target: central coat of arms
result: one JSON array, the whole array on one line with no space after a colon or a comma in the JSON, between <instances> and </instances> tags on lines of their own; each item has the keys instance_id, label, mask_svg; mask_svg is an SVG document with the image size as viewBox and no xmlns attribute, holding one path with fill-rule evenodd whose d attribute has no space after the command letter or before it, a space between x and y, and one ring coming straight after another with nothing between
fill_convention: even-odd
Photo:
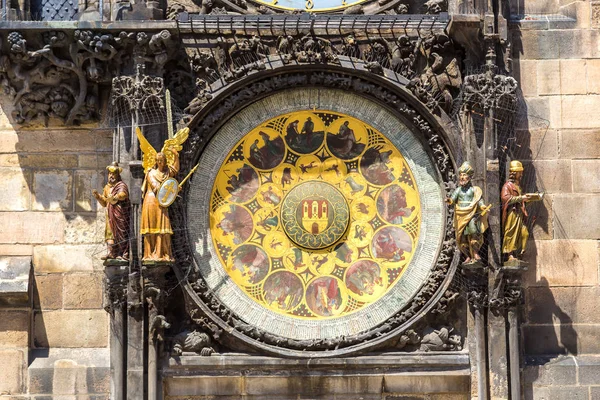
<instances>
[{"instance_id":1,"label":"central coat of arms","mask_svg":"<svg viewBox=\"0 0 600 400\"><path fill-rule=\"evenodd\" d=\"M289 238L298 246L311 249L321 249L331 246L340 240L347 229L349 220L349 207L342 193L332 185L321 181L308 181L294 187L283 200L283 206L281 210L283 227Z\"/></svg>"}]
</instances>

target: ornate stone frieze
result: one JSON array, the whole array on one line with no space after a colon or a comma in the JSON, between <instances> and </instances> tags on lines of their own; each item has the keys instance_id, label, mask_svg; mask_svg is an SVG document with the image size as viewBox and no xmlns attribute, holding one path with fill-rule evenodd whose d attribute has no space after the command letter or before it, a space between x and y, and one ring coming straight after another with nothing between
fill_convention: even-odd
<instances>
[{"instance_id":1,"label":"ornate stone frieze","mask_svg":"<svg viewBox=\"0 0 600 400\"><path fill-rule=\"evenodd\" d=\"M200 50L188 49L192 72L196 75L197 95L189 104L186 109L189 118L206 104L208 92L207 85L222 79L228 82L234 82L257 70L264 70L266 63L272 62L273 58L278 58L284 63L338 65L340 55L363 61L367 70L374 74L383 75L385 70L389 70L395 79L407 79L411 82L407 86L417 98L433 111L441 109L449 112L459 92L462 81L458 49L447 35L430 33L419 37L400 35L397 39L367 38L358 33L341 36L322 37L313 35L284 35L269 37L249 36L221 37L216 44L206 42L207 48Z\"/></svg>"},{"instance_id":2,"label":"ornate stone frieze","mask_svg":"<svg viewBox=\"0 0 600 400\"><path fill-rule=\"evenodd\" d=\"M57 119L66 125L72 125L97 120L100 107L98 95L100 85L110 84L114 76L131 73L142 66L146 74L161 76L166 63L174 58L178 48L169 31L164 30L156 33L146 32L122 32L75 30L71 31L48 31L41 33L37 31L10 32L7 36L1 59L0 79L4 92L12 96L14 104L13 118L16 123L29 124L39 121L47 125L50 119ZM123 79L116 79L115 88L123 92L136 88L134 84ZM155 82L143 82L144 90L156 87Z\"/></svg>"}]
</instances>

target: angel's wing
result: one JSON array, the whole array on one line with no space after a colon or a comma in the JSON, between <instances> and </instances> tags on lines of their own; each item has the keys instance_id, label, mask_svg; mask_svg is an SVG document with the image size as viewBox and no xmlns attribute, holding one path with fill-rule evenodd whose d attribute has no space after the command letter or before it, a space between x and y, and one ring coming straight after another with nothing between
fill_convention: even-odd
<instances>
[{"instance_id":1,"label":"angel's wing","mask_svg":"<svg viewBox=\"0 0 600 400\"><path fill-rule=\"evenodd\" d=\"M136 133L143 155L142 161L145 173L147 173L156 163L156 156L157 152L156 151L143 135L140 128L136 126Z\"/></svg>"},{"instance_id":2,"label":"angel's wing","mask_svg":"<svg viewBox=\"0 0 600 400\"><path fill-rule=\"evenodd\" d=\"M162 153L166 156L168 164L173 165L175 159L175 155L172 151L179 153L182 149L182 145L187 139L189 135L189 128L186 127L178 131L174 136L174 137L165 141L162 149Z\"/></svg>"}]
</instances>

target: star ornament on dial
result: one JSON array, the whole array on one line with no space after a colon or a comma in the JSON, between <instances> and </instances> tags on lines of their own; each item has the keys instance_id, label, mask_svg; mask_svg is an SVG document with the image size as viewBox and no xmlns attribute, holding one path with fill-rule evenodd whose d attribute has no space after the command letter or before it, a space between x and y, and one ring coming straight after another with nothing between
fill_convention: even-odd
<instances>
[{"instance_id":1,"label":"star ornament on dial","mask_svg":"<svg viewBox=\"0 0 600 400\"><path fill-rule=\"evenodd\" d=\"M274 0L270 1L254 0L260 3L267 5L267 6L284 10L304 10L308 12L317 12L334 11L344 9L364 2L367 0L359 0L355 1L349 0Z\"/></svg>"}]
</instances>

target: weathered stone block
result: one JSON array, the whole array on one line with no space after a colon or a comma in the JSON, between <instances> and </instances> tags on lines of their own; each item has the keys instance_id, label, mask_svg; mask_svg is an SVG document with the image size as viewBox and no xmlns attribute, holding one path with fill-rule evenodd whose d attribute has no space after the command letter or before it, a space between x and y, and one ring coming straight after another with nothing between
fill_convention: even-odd
<instances>
[{"instance_id":1,"label":"weathered stone block","mask_svg":"<svg viewBox=\"0 0 600 400\"><path fill-rule=\"evenodd\" d=\"M561 59L576 59L591 58L592 54L592 48L598 44L592 41L592 36L590 30L583 30L576 29L572 30L559 30L550 32L555 37L555 41L557 41L559 48L559 54Z\"/></svg>"},{"instance_id":2,"label":"weathered stone block","mask_svg":"<svg viewBox=\"0 0 600 400\"><path fill-rule=\"evenodd\" d=\"M600 386L600 357L596 356L583 356L577 358L579 369L579 385L596 385Z\"/></svg>"},{"instance_id":3,"label":"weathered stone block","mask_svg":"<svg viewBox=\"0 0 600 400\"><path fill-rule=\"evenodd\" d=\"M530 114L542 119L547 120L551 120L552 116L550 105L550 98L554 97L556 96L545 96L543 97L530 97L525 99L528 114Z\"/></svg>"},{"instance_id":4,"label":"weathered stone block","mask_svg":"<svg viewBox=\"0 0 600 400\"><path fill-rule=\"evenodd\" d=\"M33 294L34 308L41 310L58 309L62 308L63 300L62 296L63 294L63 274L51 274L49 275L36 275L34 279L35 283Z\"/></svg>"},{"instance_id":5,"label":"weathered stone block","mask_svg":"<svg viewBox=\"0 0 600 400\"><path fill-rule=\"evenodd\" d=\"M571 354L577 354L579 349L578 342L578 332L568 320L558 321L556 325L524 325L522 329L523 333L525 353L531 355L548 355Z\"/></svg>"},{"instance_id":6,"label":"weathered stone block","mask_svg":"<svg viewBox=\"0 0 600 400\"><path fill-rule=\"evenodd\" d=\"M534 287L528 288L526 293L527 301L527 322L537 324L552 324L554 317L575 323L595 323L600 324L600 288L596 287Z\"/></svg>"},{"instance_id":7,"label":"weathered stone block","mask_svg":"<svg viewBox=\"0 0 600 400\"><path fill-rule=\"evenodd\" d=\"M229 395L241 395L241 387L240 378L235 376L207 376L205 377L173 377L168 379L165 384L166 394L170 396L207 396L219 394L224 396Z\"/></svg>"},{"instance_id":8,"label":"weathered stone block","mask_svg":"<svg viewBox=\"0 0 600 400\"><path fill-rule=\"evenodd\" d=\"M0 254L7 256L31 256L33 253L33 245L9 244L0 244Z\"/></svg>"},{"instance_id":9,"label":"weathered stone block","mask_svg":"<svg viewBox=\"0 0 600 400\"><path fill-rule=\"evenodd\" d=\"M566 357L560 357L552 359L544 358L532 358L527 360L526 365L523 369L523 381L526 385L530 384L538 386L550 386L577 385L577 366L573 356Z\"/></svg>"},{"instance_id":10,"label":"weathered stone block","mask_svg":"<svg viewBox=\"0 0 600 400\"><path fill-rule=\"evenodd\" d=\"M113 158L112 153L108 153L96 152L97 153L85 154L79 154L79 168L92 169L99 171L102 171L112 162Z\"/></svg>"},{"instance_id":11,"label":"weathered stone block","mask_svg":"<svg viewBox=\"0 0 600 400\"><path fill-rule=\"evenodd\" d=\"M20 168L0 168L0 180L3 184L2 189L0 192L0 211L21 211L29 209L30 199L30 195L31 173L22 171Z\"/></svg>"},{"instance_id":12,"label":"weathered stone block","mask_svg":"<svg viewBox=\"0 0 600 400\"><path fill-rule=\"evenodd\" d=\"M585 355L597 355L600 351L600 341L597 336L600 329L600 324L573 324L567 319L558 319L563 316L557 316L555 325L528 325L523 327L525 350L525 354L577 354L578 356Z\"/></svg>"},{"instance_id":13,"label":"weathered stone block","mask_svg":"<svg viewBox=\"0 0 600 400\"><path fill-rule=\"evenodd\" d=\"M46 130L36 130L19 132L18 141L15 146L17 152L45 153L52 152L82 152L111 151L112 143L112 135L110 131L90 130L85 129L77 130L52 130L48 129Z\"/></svg>"},{"instance_id":14,"label":"weathered stone block","mask_svg":"<svg viewBox=\"0 0 600 400\"><path fill-rule=\"evenodd\" d=\"M17 243L21 244L50 243L63 241L64 235L64 217L59 213L21 212L17 213L11 212L0 212L0 225L4 229L0 229L0 243Z\"/></svg>"},{"instance_id":15,"label":"weathered stone block","mask_svg":"<svg viewBox=\"0 0 600 400\"><path fill-rule=\"evenodd\" d=\"M68 272L80 271L87 272L93 271L94 267L101 268L100 253L98 253L98 247L93 245L48 245L44 246L35 246L33 261L35 271L39 273Z\"/></svg>"},{"instance_id":16,"label":"weathered stone block","mask_svg":"<svg viewBox=\"0 0 600 400\"><path fill-rule=\"evenodd\" d=\"M533 97L537 96L538 92L537 81L537 65L538 61L532 60L518 60L519 64L518 69L520 75L518 78L519 84L524 96L527 97Z\"/></svg>"},{"instance_id":17,"label":"weathered stone block","mask_svg":"<svg viewBox=\"0 0 600 400\"><path fill-rule=\"evenodd\" d=\"M526 165L527 176L535 174L536 186L538 190L550 193L569 193L572 191L571 168L571 161L562 159L558 160L542 160L534 161L532 165ZM532 189L524 186L524 190L530 190Z\"/></svg>"},{"instance_id":18,"label":"weathered stone block","mask_svg":"<svg viewBox=\"0 0 600 400\"><path fill-rule=\"evenodd\" d=\"M90 395L110 392L110 374L108 349L50 349L48 350L33 350L32 355L33 360L29 368L29 392L33 394L45 394L55 396L52 398L76 394L78 399L81 397L87 399Z\"/></svg>"},{"instance_id":19,"label":"weathered stone block","mask_svg":"<svg viewBox=\"0 0 600 400\"><path fill-rule=\"evenodd\" d=\"M600 160L575 160L572 162L573 180L573 192L580 193L600 193Z\"/></svg>"},{"instance_id":20,"label":"weathered stone block","mask_svg":"<svg viewBox=\"0 0 600 400\"><path fill-rule=\"evenodd\" d=\"M73 348L104 347L107 345L108 333L108 314L103 310L71 310L67 311L53 311L35 312L34 321L34 343L37 348L57 347L62 348Z\"/></svg>"},{"instance_id":21,"label":"weathered stone block","mask_svg":"<svg viewBox=\"0 0 600 400\"><path fill-rule=\"evenodd\" d=\"M16 151L16 147L19 140L17 133L13 130L2 130L0 133L0 153L13 153Z\"/></svg>"},{"instance_id":22,"label":"weathered stone block","mask_svg":"<svg viewBox=\"0 0 600 400\"><path fill-rule=\"evenodd\" d=\"M562 104L562 127L567 129L576 128L597 128L600 124L600 113L597 112L600 108L600 95L590 95L580 96L576 95L574 96L565 96L561 98Z\"/></svg>"},{"instance_id":23,"label":"weathered stone block","mask_svg":"<svg viewBox=\"0 0 600 400\"><path fill-rule=\"evenodd\" d=\"M534 286L592 286L598 284L598 255L597 242L590 240L542 240L529 243L533 246L527 248L525 261L529 262L530 268L535 267L537 271L537 281Z\"/></svg>"},{"instance_id":24,"label":"weathered stone block","mask_svg":"<svg viewBox=\"0 0 600 400\"><path fill-rule=\"evenodd\" d=\"M72 189L73 179L71 173L68 171L55 170L57 171L46 171L34 173L34 188L33 192L34 196L32 209L43 211L58 211L63 210L68 211L72 211Z\"/></svg>"},{"instance_id":25,"label":"weathered stone block","mask_svg":"<svg viewBox=\"0 0 600 400\"><path fill-rule=\"evenodd\" d=\"M29 321L30 317L28 311L0 310L0 347L28 347L28 342Z\"/></svg>"},{"instance_id":26,"label":"weathered stone block","mask_svg":"<svg viewBox=\"0 0 600 400\"><path fill-rule=\"evenodd\" d=\"M28 307L29 293L29 285L31 266L31 257L7 256L0 256L0 306L19 307ZM2 345L1 340L0 345Z\"/></svg>"},{"instance_id":27,"label":"weathered stone block","mask_svg":"<svg viewBox=\"0 0 600 400\"><path fill-rule=\"evenodd\" d=\"M65 214L66 221L65 232L65 243L72 244L105 243L105 210L101 210L97 213L81 213Z\"/></svg>"},{"instance_id":28,"label":"weathered stone block","mask_svg":"<svg viewBox=\"0 0 600 400\"><path fill-rule=\"evenodd\" d=\"M589 213L600 209L600 194L574 194L568 195L556 194L553 199L553 206L554 216L553 220L555 237L559 238L580 239L600 239L600 218L591 218Z\"/></svg>"},{"instance_id":29,"label":"weathered stone block","mask_svg":"<svg viewBox=\"0 0 600 400\"><path fill-rule=\"evenodd\" d=\"M588 400L588 388L586 387L575 386L553 387L538 387L534 386L532 389L525 392L525 400Z\"/></svg>"},{"instance_id":30,"label":"weathered stone block","mask_svg":"<svg viewBox=\"0 0 600 400\"><path fill-rule=\"evenodd\" d=\"M95 189L102 193L103 181L103 177L95 171L76 171L74 180L75 196L75 211L96 211L97 207L97 202L91 193Z\"/></svg>"},{"instance_id":31,"label":"weathered stone block","mask_svg":"<svg viewBox=\"0 0 600 400\"><path fill-rule=\"evenodd\" d=\"M590 400L600 400L600 386L592 386L594 387L590 387Z\"/></svg>"},{"instance_id":32,"label":"weathered stone block","mask_svg":"<svg viewBox=\"0 0 600 400\"><path fill-rule=\"evenodd\" d=\"M245 378L246 386L246 393L253 395L307 395L362 394L374 394L382 392L382 375L316 376L249 376Z\"/></svg>"},{"instance_id":33,"label":"weathered stone block","mask_svg":"<svg viewBox=\"0 0 600 400\"><path fill-rule=\"evenodd\" d=\"M539 160L556 159L558 156L558 134L557 130L544 128L545 129L534 129L517 132L517 145L524 149L529 149L530 153L526 155L520 155L520 160Z\"/></svg>"},{"instance_id":34,"label":"weathered stone block","mask_svg":"<svg viewBox=\"0 0 600 400\"><path fill-rule=\"evenodd\" d=\"M522 32L522 38L521 42L522 50L521 58L524 59L540 60L545 59L559 59L559 44L556 37L558 35L554 32L533 30L531 31L526 31Z\"/></svg>"},{"instance_id":35,"label":"weathered stone block","mask_svg":"<svg viewBox=\"0 0 600 400\"><path fill-rule=\"evenodd\" d=\"M560 95L577 94L586 94L587 92L586 76L587 67L586 60L576 59L571 60L560 60Z\"/></svg>"},{"instance_id":36,"label":"weathered stone block","mask_svg":"<svg viewBox=\"0 0 600 400\"><path fill-rule=\"evenodd\" d=\"M560 61L556 59L550 60L540 60L535 62L537 67L537 82L538 94L543 95L555 95L561 93L560 66Z\"/></svg>"},{"instance_id":37,"label":"weathered stone block","mask_svg":"<svg viewBox=\"0 0 600 400\"><path fill-rule=\"evenodd\" d=\"M19 154L19 163L21 167L27 167L37 169L67 169L76 168L78 165L78 160L77 155L73 154Z\"/></svg>"},{"instance_id":38,"label":"weathered stone block","mask_svg":"<svg viewBox=\"0 0 600 400\"><path fill-rule=\"evenodd\" d=\"M102 308L102 276L98 274L85 275L75 274L68 274L64 276L64 309L98 309Z\"/></svg>"},{"instance_id":39,"label":"weathered stone block","mask_svg":"<svg viewBox=\"0 0 600 400\"><path fill-rule=\"evenodd\" d=\"M600 59L588 59L587 80L587 92L591 94L600 94Z\"/></svg>"},{"instance_id":40,"label":"weathered stone block","mask_svg":"<svg viewBox=\"0 0 600 400\"><path fill-rule=\"evenodd\" d=\"M565 130L561 131L560 140L560 147L561 157L572 159L583 158L600 158L600 129L596 130Z\"/></svg>"},{"instance_id":41,"label":"weathered stone block","mask_svg":"<svg viewBox=\"0 0 600 400\"><path fill-rule=\"evenodd\" d=\"M579 355L596 355L600 354L600 339L599 335L600 329L600 324L578 324L573 327L577 331L578 337L578 347Z\"/></svg>"},{"instance_id":42,"label":"weathered stone block","mask_svg":"<svg viewBox=\"0 0 600 400\"><path fill-rule=\"evenodd\" d=\"M0 364L2 367L2 379L0 379L0 393L11 395L16 394L24 393L24 381L23 377L26 364L25 355L23 351L19 350L0 350Z\"/></svg>"},{"instance_id":43,"label":"weathered stone block","mask_svg":"<svg viewBox=\"0 0 600 400\"><path fill-rule=\"evenodd\" d=\"M18 154L0 154L0 167L19 167L19 158Z\"/></svg>"},{"instance_id":44,"label":"weathered stone block","mask_svg":"<svg viewBox=\"0 0 600 400\"><path fill-rule=\"evenodd\" d=\"M431 393L469 393L470 387L470 376L468 370L457 370L459 371L430 372L409 372L398 374L384 374L384 388L386 392L411 393L422 393L426 394Z\"/></svg>"}]
</instances>

